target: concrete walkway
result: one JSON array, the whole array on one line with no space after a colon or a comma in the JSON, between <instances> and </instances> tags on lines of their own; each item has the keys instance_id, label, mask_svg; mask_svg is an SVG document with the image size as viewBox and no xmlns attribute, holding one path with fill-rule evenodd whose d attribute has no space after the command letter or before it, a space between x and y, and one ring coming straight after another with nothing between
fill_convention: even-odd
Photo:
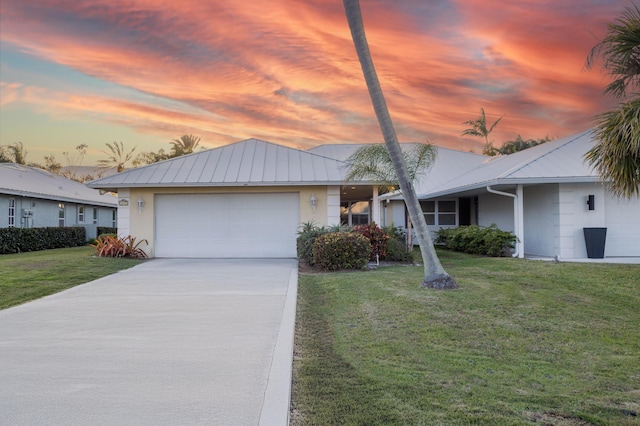
<instances>
[{"instance_id":1,"label":"concrete walkway","mask_svg":"<svg viewBox=\"0 0 640 426\"><path fill-rule=\"evenodd\" d=\"M156 259L115 274L27 304L0 311L0 425L286 425L288 417L294 320L297 285L297 259L262 260Z\"/></svg>"}]
</instances>

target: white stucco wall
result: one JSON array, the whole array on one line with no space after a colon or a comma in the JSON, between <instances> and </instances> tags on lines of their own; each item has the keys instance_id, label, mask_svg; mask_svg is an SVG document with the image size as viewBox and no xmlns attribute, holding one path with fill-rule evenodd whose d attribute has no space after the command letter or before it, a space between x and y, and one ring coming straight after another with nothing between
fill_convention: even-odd
<instances>
[{"instance_id":1,"label":"white stucco wall","mask_svg":"<svg viewBox=\"0 0 640 426\"><path fill-rule=\"evenodd\" d=\"M545 184L525 187L523 204L524 208L524 250L526 255L553 257L558 255L555 244L554 233L557 227L558 213L558 184Z\"/></svg>"},{"instance_id":2,"label":"white stucco wall","mask_svg":"<svg viewBox=\"0 0 640 426\"><path fill-rule=\"evenodd\" d=\"M620 257L640 257L640 198L637 197L631 200L623 199L614 196L605 190L605 221L607 228L607 235L605 249L605 256Z\"/></svg>"},{"instance_id":3,"label":"white stucco wall","mask_svg":"<svg viewBox=\"0 0 640 426\"><path fill-rule=\"evenodd\" d=\"M574 184L559 184L557 218L554 222L555 232L555 250L560 259L587 258L583 227L605 227L604 186L599 184L589 183L576 183ZM595 210L589 211L587 204L587 199L590 194L595 195Z\"/></svg>"},{"instance_id":4,"label":"white stucco wall","mask_svg":"<svg viewBox=\"0 0 640 426\"><path fill-rule=\"evenodd\" d=\"M514 232L514 223L513 206L514 202L512 198L510 197L487 193L478 196L478 225L486 227L495 224L501 230Z\"/></svg>"}]
</instances>

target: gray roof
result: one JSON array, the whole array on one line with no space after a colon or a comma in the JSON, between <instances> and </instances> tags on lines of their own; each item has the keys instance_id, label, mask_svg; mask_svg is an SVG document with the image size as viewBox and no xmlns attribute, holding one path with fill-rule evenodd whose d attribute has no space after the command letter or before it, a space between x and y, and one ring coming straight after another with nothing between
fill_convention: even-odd
<instances>
[{"instance_id":1,"label":"gray roof","mask_svg":"<svg viewBox=\"0 0 640 426\"><path fill-rule=\"evenodd\" d=\"M132 187L243 186L326 185L335 185L343 182L345 164L341 161L312 153L282 146L256 139L249 139L228 145L175 158L143 167L133 169L87 183L89 187L109 189Z\"/></svg>"},{"instance_id":2,"label":"gray roof","mask_svg":"<svg viewBox=\"0 0 640 426\"><path fill-rule=\"evenodd\" d=\"M97 190L85 187L85 185L41 169L12 163L0 163L0 193L10 195L84 204L112 207L117 207L117 199L113 195L107 194L101 195Z\"/></svg>"},{"instance_id":3,"label":"gray roof","mask_svg":"<svg viewBox=\"0 0 640 426\"><path fill-rule=\"evenodd\" d=\"M553 141L509 155L493 157L488 157L485 161L464 173L456 175L449 175L449 179L436 185L425 185L417 189L418 196L422 198L433 197L474 190L492 185L534 184L572 182L572 183L601 181L597 174L584 160L585 153L594 146L595 142L592 131L587 131L582 133Z\"/></svg>"}]
</instances>

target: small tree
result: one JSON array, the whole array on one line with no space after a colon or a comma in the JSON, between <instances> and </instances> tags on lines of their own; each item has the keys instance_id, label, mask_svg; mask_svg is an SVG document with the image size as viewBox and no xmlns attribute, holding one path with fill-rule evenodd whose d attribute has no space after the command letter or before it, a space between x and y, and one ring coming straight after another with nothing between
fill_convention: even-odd
<instances>
[{"instance_id":1,"label":"small tree","mask_svg":"<svg viewBox=\"0 0 640 426\"><path fill-rule=\"evenodd\" d=\"M107 143L106 144L110 151L111 152L101 151L107 155L107 159L99 160L98 165L102 167L115 167L119 173L124 170L126 163L130 161L136 148L135 147L126 153L122 142L114 142L113 144Z\"/></svg>"},{"instance_id":2,"label":"small tree","mask_svg":"<svg viewBox=\"0 0 640 426\"><path fill-rule=\"evenodd\" d=\"M488 128L484 108L481 108L481 115L475 120L470 120L463 123L464 124L472 126L464 131L463 130L462 136L467 135L481 137L485 139L485 145L483 149L483 155L495 156L498 152L497 150L493 145L493 141L490 142L488 138L490 134L504 116L503 116L498 119Z\"/></svg>"}]
</instances>

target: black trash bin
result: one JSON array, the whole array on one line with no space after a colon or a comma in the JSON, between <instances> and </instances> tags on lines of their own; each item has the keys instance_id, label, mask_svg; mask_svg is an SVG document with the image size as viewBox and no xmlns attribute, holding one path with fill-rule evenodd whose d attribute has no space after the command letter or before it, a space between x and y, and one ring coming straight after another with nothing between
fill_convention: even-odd
<instances>
[{"instance_id":1,"label":"black trash bin","mask_svg":"<svg viewBox=\"0 0 640 426\"><path fill-rule=\"evenodd\" d=\"M607 228L583 228L586 246L587 254L588 258L595 258L600 259L604 258L605 245Z\"/></svg>"}]
</instances>

